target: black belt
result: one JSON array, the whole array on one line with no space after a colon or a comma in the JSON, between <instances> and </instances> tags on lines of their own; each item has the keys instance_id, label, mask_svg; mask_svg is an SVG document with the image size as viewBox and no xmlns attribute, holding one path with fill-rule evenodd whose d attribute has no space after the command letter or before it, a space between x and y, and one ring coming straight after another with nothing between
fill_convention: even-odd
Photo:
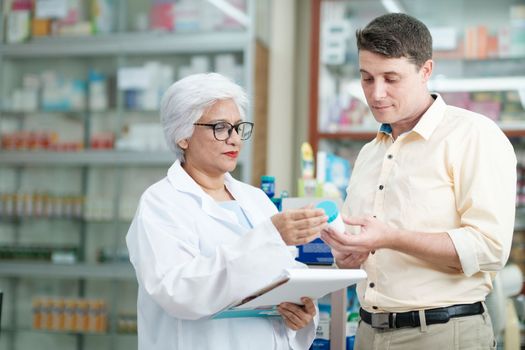
<instances>
[{"instance_id":1,"label":"black belt","mask_svg":"<svg viewBox=\"0 0 525 350\"><path fill-rule=\"evenodd\" d=\"M370 313L360 308L360 319L369 324L374 328L383 329L393 329L407 327L419 327L420 325L419 311L414 311L399 313ZM442 323L447 323L451 318L469 316L482 314L485 311L481 301L473 304L459 304L446 307L425 310L425 319L427 325Z\"/></svg>"}]
</instances>

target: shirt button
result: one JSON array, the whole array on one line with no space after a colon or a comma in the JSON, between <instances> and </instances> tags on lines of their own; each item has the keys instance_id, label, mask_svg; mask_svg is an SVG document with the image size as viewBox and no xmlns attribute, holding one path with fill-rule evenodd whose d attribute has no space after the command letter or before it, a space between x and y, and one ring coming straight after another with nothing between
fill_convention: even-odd
<instances>
[{"instance_id":1,"label":"shirt button","mask_svg":"<svg viewBox=\"0 0 525 350\"><path fill-rule=\"evenodd\" d=\"M379 308L376 306L372 306L373 309L376 310Z\"/></svg>"},{"instance_id":2,"label":"shirt button","mask_svg":"<svg viewBox=\"0 0 525 350\"><path fill-rule=\"evenodd\" d=\"M387 157L388 159L392 159L393 157L392 153L391 155L390 153Z\"/></svg>"},{"instance_id":3,"label":"shirt button","mask_svg":"<svg viewBox=\"0 0 525 350\"><path fill-rule=\"evenodd\" d=\"M373 250L372 249L371 254L375 254L375 250Z\"/></svg>"},{"instance_id":4,"label":"shirt button","mask_svg":"<svg viewBox=\"0 0 525 350\"><path fill-rule=\"evenodd\" d=\"M371 282L369 285L370 288L374 288L375 287L375 283Z\"/></svg>"},{"instance_id":5,"label":"shirt button","mask_svg":"<svg viewBox=\"0 0 525 350\"><path fill-rule=\"evenodd\" d=\"M384 186L383 185L379 185L379 190L383 190Z\"/></svg>"}]
</instances>

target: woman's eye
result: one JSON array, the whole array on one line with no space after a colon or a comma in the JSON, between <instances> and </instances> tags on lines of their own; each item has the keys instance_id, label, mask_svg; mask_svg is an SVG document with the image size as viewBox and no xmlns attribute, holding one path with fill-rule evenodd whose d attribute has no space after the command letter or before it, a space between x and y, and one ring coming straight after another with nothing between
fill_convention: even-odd
<instances>
[{"instance_id":1,"label":"woman's eye","mask_svg":"<svg viewBox=\"0 0 525 350\"><path fill-rule=\"evenodd\" d=\"M214 129L217 131L221 131L228 128L227 124L223 123L217 123L216 125L215 123Z\"/></svg>"}]
</instances>

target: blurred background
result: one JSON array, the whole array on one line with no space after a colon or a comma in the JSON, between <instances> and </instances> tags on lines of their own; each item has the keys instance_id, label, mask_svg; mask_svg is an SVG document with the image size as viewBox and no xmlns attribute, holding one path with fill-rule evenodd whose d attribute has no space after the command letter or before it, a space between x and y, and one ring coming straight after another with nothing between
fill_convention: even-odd
<instances>
[{"instance_id":1,"label":"blurred background","mask_svg":"<svg viewBox=\"0 0 525 350\"><path fill-rule=\"evenodd\" d=\"M136 349L136 282L123 241L142 191L165 175L174 158L166 146L159 122L159 101L165 89L175 81L193 73L216 71L229 77L247 89L251 103L247 119L256 123L254 135L246 142L234 176L255 186L262 186L279 207L284 197L332 197L342 200L358 150L375 137L378 126L367 107L359 82L355 30L366 25L373 17L390 12L405 12L423 21L433 33L435 69L429 88L441 94L447 103L477 111L494 120L513 143L519 161L516 226L509 268L498 276L490 303L500 350L524 348L525 297L522 290L525 267L525 0L340 0L2 0L0 10L0 289L3 293L0 335L0 349ZM358 306L353 289L320 300L321 322L313 349L353 349ZM330 265L333 261L327 257L304 260L314 265Z\"/></svg>"}]
</instances>

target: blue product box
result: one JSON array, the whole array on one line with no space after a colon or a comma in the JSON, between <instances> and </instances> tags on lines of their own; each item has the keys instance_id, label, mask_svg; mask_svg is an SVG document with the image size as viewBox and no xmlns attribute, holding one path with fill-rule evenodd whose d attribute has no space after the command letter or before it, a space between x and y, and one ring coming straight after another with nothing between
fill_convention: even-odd
<instances>
[{"instance_id":1,"label":"blue product box","mask_svg":"<svg viewBox=\"0 0 525 350\"><path fill-rule=\"evenodd\" d=\"M325 339L314 339L314 340L310 348L310 350L330 350L330 341Z\"/></svg>"},{"instance_id":2,"label":"blue product box","mask_svg":"<svg viewBox=\"0 0 525 350\"><path fill-rule=\"evenodd\" d=\"M330 329L331 309L330 296L328 295L323 297L318 300L319 316L319 322L318 326L316 330L316 336L309 350L330 350Z\"/></svg>"},{"instance_id":3,"label":"blue product box","mask_svg":"<svg viewBox=\"0 0 525 350\"><path fill-rule=\"evenodd\" d=\"M347 336L346 339L346 350L352 350L354 349L355 337L356 336Z\"/></svg>"},{"instance_id":4,"label":"blue product box","mask_svg":"<svg viewBox=\"0 0 525 350\"><path fill-rule=\"evenodd\" d=\"M298 250L298 257L295 259L306 264L327 265L332 265L334 261L333 255L331 253L330 247L319 238L317 238L311 242L303 245L297 246Z\"/></svg>"}]
</instances>

